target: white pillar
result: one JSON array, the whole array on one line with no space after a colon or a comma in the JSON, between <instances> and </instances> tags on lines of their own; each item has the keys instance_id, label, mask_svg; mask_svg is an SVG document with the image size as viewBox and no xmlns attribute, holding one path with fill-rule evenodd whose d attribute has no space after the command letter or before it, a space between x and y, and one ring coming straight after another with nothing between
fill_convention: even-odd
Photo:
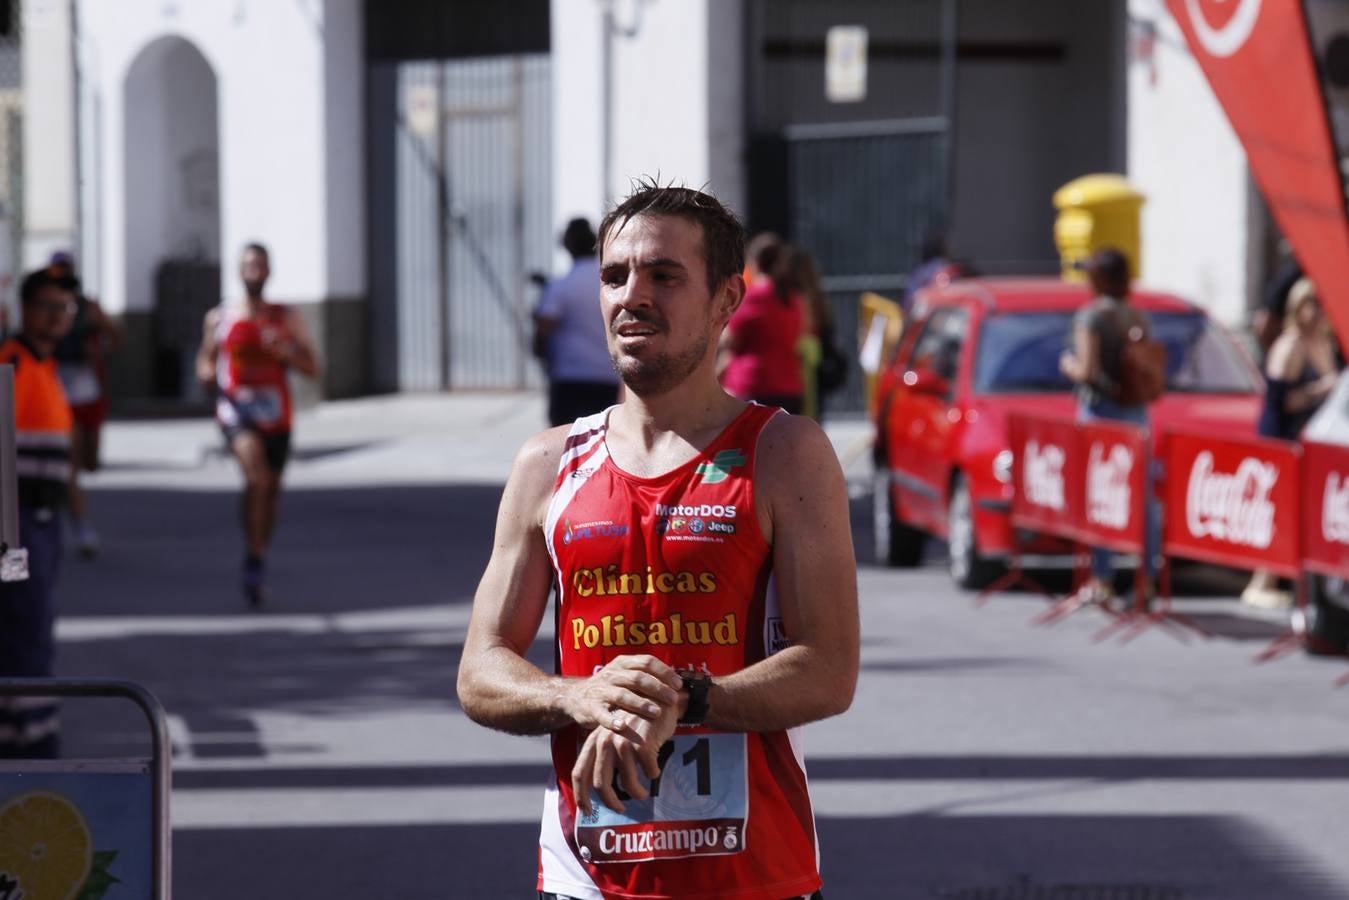
<instances>
[{"instance_id":1,"label":"white pillar","mask_svg":"<svg viewBox=\"0 0 1349 900\"><path fill-rule=\"evenodd\" d=\"M73 248L77 232L77 204L76 137L71 5L67 0L27 0L22 5L22 75L24 91L24 216L25 233L22 268L31 268L43 264L53 250Z\"/></svg>"}]
</instances>

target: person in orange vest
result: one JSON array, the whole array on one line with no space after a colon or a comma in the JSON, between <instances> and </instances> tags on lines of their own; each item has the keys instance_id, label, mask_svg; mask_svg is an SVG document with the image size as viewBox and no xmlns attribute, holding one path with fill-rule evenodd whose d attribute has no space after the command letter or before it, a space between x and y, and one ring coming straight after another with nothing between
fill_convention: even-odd
<instances>
[{"instance_id":1,"label":"person in orange vest","mask_svg":"<svg viewBox=\"0 0 1349 900\"><path fill-rule=\"evenodd\" d=\"M0 583L0 677L50 677L53 673L55 608L52 597L62 554L61 512L66 503L71 472L71 436L74 419L59 378L54 349L74 321L77 283L69 276L45 268L28 274L21 285L22 332L0 344L0 364L13 365L19 524L21 546L28 552L28 580ZM0 758L55 758L59 753L59 727L56 704L46 700L35 702L28 698L0 699Z\"/></svg>"}]
</instances>

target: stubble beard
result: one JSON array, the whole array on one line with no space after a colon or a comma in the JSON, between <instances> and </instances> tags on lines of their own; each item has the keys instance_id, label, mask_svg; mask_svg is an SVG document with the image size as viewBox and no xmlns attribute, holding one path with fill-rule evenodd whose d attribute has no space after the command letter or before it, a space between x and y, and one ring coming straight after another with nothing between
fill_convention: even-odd
<instances>
[{"instance_id":1,"label":"stubble beard","mask_svg":"<svg viewBox=\"0 0 1349 900\"><path fill-rule=\"evenodd\" d=\"M627 356L616 350L611 352L611 363L627 389L636 395L646 397L664 394L683 383L695 371L705 358L711 339L710 325L695 342L683 351L675 354L661 353L650 359Z\"/></svg>"}]
</instances>

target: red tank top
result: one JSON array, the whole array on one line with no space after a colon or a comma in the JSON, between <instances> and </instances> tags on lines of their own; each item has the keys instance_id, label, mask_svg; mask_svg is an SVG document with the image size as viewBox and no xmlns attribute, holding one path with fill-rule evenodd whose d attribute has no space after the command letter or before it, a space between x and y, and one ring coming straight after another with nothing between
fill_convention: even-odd
<instances>
[{"instance_id":1,"label":"red tank top","mask_svg":"<svg viewBox=\"0 0 1349 900\"><path fill-rule=\"evenodd\" d=\"M588 676L618 655L648 653L679 669L702 669L715 677L739 671L786 645L771 580L772 552L761 533L754 503L755 450L763 427L778 410L750 404L698 457L664 475L644 479L623 471L607 456L607 412L577 420L567 439L544 529L558 584L556 666L563 676ZM538 889L588 900L615 898L738 898L770 900L811 893L820 887L813 816L797 732L729 733L683 726L661 750L662 774L647 801L625 799L625 812L610 811L593 795L595 814L579 819L569 776L584 734L574 725L552 735L553 764L542 826Z\"/></svg>"},{"instance_id":2,"label":"red tank top","mask_svg":"<svg viewBox=\"0 0 1349 900\"><path fill-rule=\"evenodd\" d=\"M218 364L217 369L218 388L217 417L226 426L248 426L265 433L290 431L292 411L285 366L265 348L268 341L286 342L293 339L287 324L285 307L266 303L257 316L251 316L246 309L223 309L217 329Z\"/></svg>"}]
</instances>

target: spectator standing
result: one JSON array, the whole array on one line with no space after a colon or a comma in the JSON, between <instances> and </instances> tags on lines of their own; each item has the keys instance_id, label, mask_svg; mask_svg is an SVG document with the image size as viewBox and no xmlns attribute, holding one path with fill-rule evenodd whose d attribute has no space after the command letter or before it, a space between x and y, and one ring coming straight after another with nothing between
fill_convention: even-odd
<instances>
[{"instance_id":1,"label":"spectator standing","mask_svg":"<svg viewBox=\"0 0 1349 900\"><path fill-rule=\"evenodd\" d=\"M573 258L572 268L567 274L547 284L534 316L535 329L534 352L544 362L549 382L548 414L550 425L568 424L578 418L601 411L616 402L618 397L618 380L607 350L605 327L597 306L600 283L594 231L586 218L575 218L568 223L562 237L562 245Z\"/></svg>"},{"instance_id":2,"label":"spectator standing","mask_svg":"<svg viewBox=\"0 0 1349 900\"><path fill-rule=\"evenodd\" d=\"M97 300L86 295L79 284L72 254L59 252L52 256L48 267L58 278L68 278L76 284L76 310L71 328L57 345L54 353L61 381L72 409L74 424L72 436L73 462L69 495L69 512L77 547L82 557L91 558L99 552L99 538L89 519L86 497L80 483L80 472L96 472L100 467L101 431L107 415L107 377L106 354L119 347L123 336L120 324L105 314Z\"/></svg>"},{"instance_id":3,"label":"spectator standing","mask_svg":"<svg viewBox=\"0 0 1349 900\"><path fill-rule=\"evenodd\" d=\"M1252 319L1252 332L1261 354L1267 356L1273 344L1284 331L1289 295L1294 285L1303 278L1303 270L1287 242L1283 241L1280 246L1282 260L1274 275L1266 286L1260 307L1255 310Z\"/></svg>"},{"instance_id":4,"label":"spectator standing","mask_svg":"<svg viewBox=\"0 0 1349 900\"><path fill-rule=\"evenodd\" d=\"M797 248L789 254L803 301L803 332L799 354L803 362L803 413L819 422L823 421L825 395L841 386L846 378L847 363L839 347L835 319L827 297L822 289L821 280L813 256L803 249Z\"/></svg>"},{"instance_id":5,"label":"spectator standing","mask_svg":"<svg viewBox=\"0 0 1349 900\"><path fill-rule=\"evenodd\" d=\"M53 352L75 317L77 285L72 277L49 268L30 273L20 285L22 332L0 344L0 363L13 365L20 538L28 557L28 579L0 584L0 677L48 678L53 674L55 609L53 595L62 555L61 512L66 503L70 486L72 414L60 382ZM57 706L51 700L32 701L27 698L0 698L0 758L55 758L59 753Z\"/></svg>"},{"instance_id":6,"label":"spectator standing","mask_svg":"<svg viewBox=\"0 0 1349 900\"><path fill-rule=\"evenodd\" d=\"M1265 363L1266 392L1257 431L1261 436L1297 442L1303 429L1317 409L1334 388L1338 377L1335 347L1314 283L1305 277L1295 282L1288 292L1283 331L1269 348ZM1291 607L1293 599L1290 593L1279 588L1277 578L1270 572L1257 571L1242 594L1242 601L1249 605L1264 608Z\"/></svg>"},{"instance_id":7,"label":"spectator standing","mask_svg":"<svg viewBox=\"0 0 1349 900\"><path fill-rule=\"evenodd\" d=\"M1125 344L1131 331L1138 327L1147 338L1152 332L1147 316L1129 303L1130 277L1128 259L1116 248L1104 248L1093 252L1084 266L1095 297L1074 316L1070 347L1060 358L1060 371L1076 385L1078 421L1113 420L1148 427L1147 407L1143 405L1123 405L1115 399L1121 379L1121 362ZM1080 600L1105 604L1112 596L1113 560L1110 550L1091 547L1091 574L1080 589ZM1147 491L1144 565L1150 592L1158 543L1159 524L1150 486ZM1148 597L1138 597L1135 602L1141 606L1146 604Z\"/></svg>"},{"instance_id":8,"label":"spectator standing","mask_svg":"<svg viewBox=\"0 0 1349 900\"><path fill-rule=\"evenodd\" d=\"M937 280L940 275L951 270L953 266L945 236L942 232L932 232L924 237L920 250L920 263L907 277L901 304L906 320L912 313L914 300L917 292Z\"/></svg>"},{"instance_id":9,"label":"spectator standing","mask_svg":"<svg viewBox=\"0 0 1349 900\"><path fill-rule=\"evenodd\" d=\"M744 299L727 324L720 341L727 358L721 380L726 390L741 399L779 407L794 415L802 412L804 382L800 343L804 330L805 312L792 255L795 251L784 244L761 251L758 265L769 277L760 278L746 290Z\"/></svg>"}]
</instances>

